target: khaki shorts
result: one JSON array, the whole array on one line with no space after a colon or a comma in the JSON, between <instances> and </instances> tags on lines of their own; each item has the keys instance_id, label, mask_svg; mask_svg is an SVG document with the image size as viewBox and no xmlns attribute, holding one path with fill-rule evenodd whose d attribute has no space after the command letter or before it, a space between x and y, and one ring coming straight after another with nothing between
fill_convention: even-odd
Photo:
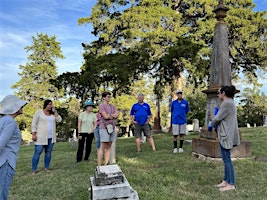
<instances>
[{"instance_id":1,"label":"khaki shorts","mask_svg":"<svg viewBox=\"0 0 267 200\"><path fill-rule=\"evenodd\" d=\"M186 134L186 126L187 124L186 123L181 125L176 124L172 124L172 131L173 135L181 135L179 134L183 135Z\"/></svg>"}]
</instances>

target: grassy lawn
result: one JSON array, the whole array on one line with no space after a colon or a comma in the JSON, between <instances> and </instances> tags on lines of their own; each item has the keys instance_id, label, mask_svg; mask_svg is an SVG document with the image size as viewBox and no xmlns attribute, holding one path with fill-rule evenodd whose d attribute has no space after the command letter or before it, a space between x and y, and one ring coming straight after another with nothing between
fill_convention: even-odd
<instances>
[{"instance_id":1,"label":"grassy lawn","mask_svg":"<svg viewBox=\"0 0 267 200\"><path fill-rule=\"evenodd\" d=\"M117 143L117 163L120 167L131 185L138 193L140 200L166 200L201 199L205 200L224 199L233 199L237 200L250 199L258 200L267 198L267 162L257 162L254 160L255 156L262 156L267 157L267 127L257 127L259 128L241 129L243 140L252 142L252 157L247 159L242 159L234 161L236 177L236 190L222 193L213 186L223 179L223 167L222 163L211 163L200 161L191 156L192 147L188 145L184 145L184 154L172 154L173 144L171 134L158 134L154 136L157 152L152 152L148 143L142 144L142 153L137 155L134 138L118 138ZM63 143L56 143L52 156L51 167L51 171L47 173L43 171L43 153L39 163L36 176L31 174L31 159L33 151L33 146L22 146L19 153L16 173L13 180L9 196L9 200L33 200L37 199L48 200L84 200L88 199L88 189L90 186L90 182L89 178L92 176L97 163L96 156L96 150L94 146L89 162L75 163L76 149L72 148L70 143L65 142ZM192 135L186 135L186 140L200 136Z\"/></svg>"}]
</instances>

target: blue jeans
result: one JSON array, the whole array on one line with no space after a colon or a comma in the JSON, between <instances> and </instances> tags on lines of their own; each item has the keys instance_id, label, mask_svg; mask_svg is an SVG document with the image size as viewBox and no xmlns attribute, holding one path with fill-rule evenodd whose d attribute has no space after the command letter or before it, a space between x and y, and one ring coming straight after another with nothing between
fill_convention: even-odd
<instances>
[{"instance_id":1,"label":"blue jeans","mask_svg":"<svg viewBox=\"0 0 267 200\"><path fill-rule=\"evenodd\" d=\"M94 131L94 136L96 143L96 148L99 149L100 147L100 137L99 130L99 126L96 126L96 129Z\"/></svg>"},{"instance_id":2,"label":"blue jeans","mask_svg":"<svg viewBox=\"0 0 267 200\"><path fill-rule=\"evenodd\" d=\"M233 185L235 184L235 180L234 169L233 164L231 158L231 149L226 149L221 146L221 144L219 144L220 146L222 158L224 162L224 181L225 181L229 184Z\"/></svg>"},{"instance_id":3,"label":"blue jeans","mask_svg":"<svg viewBox=\"0 0 267 200\"><path fill-rule=\"evenodd\" d=\"M11 167L7 161L0 167L0 199L3 200L7 200L8 198L9 189L14 175L15 174L15 170Z\"/></svg>"},{"instance_id":4,"label":"blue jeans","mask_svg":"<svg viewBox=\"0 0 267 200\"><path fill-rule=\"evenodd\" d=\"M48 145L35 145L35 148L34 153L32 159L32 171L34 172L36 171L40 156L43 151L43 149L45 150L44 163L45 170L46 169L48 169L50 164L52 151L54 144L53 142L52 144L52 138L48 139Z\"/></svg>"}]
</instances>

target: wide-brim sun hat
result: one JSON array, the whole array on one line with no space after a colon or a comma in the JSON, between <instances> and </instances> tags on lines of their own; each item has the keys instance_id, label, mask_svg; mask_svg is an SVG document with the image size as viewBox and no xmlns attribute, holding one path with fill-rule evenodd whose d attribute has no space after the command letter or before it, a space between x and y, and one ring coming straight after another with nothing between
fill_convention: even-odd
<instances>
[{"instance_id":1,"label":"wide-brim sun hat","mask_svg":"<svg viewBox=\"0 0 267 200\"><path fill-rule=\"evenodd\" d=\"M0 114L13 114L17 112L17 111L28 103L27 101L19 99L17 96L13 95L8 95L4 97L4 98L0 103Z\"/></svg>"},{"instance_id":2,"label":"wide-brim sun hat","mask_svg":"<svg viewBox=\"0 0 267 200\"><path fill-rule=\"evenodd\" d=\"M91 107L96 106L92 103L94 102L88 101L86 102L85 102L84 106L86 107L89 106L93 106Z\"/></svg>"}]
</instances>

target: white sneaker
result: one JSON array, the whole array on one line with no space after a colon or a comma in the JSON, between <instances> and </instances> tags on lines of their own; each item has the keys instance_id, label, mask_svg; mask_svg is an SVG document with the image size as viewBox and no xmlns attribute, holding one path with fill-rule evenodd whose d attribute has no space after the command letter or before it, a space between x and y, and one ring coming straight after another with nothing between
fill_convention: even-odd
<instances>
[{"instance_id":1,"label":"white sneaker","mask_svg":"<svg viewBox=\"0 0 267 200\"><path fill-rule=\"evenodd\" d=\"M178 152L181 153L183 153L184 152L182 148L179 148Z\"/></svg>"},{"instance_id":2,"label":"white sneaker","mask_svg":"<svg viewBox=\"0 0 267 200\"><path fill-rule=\"evenodd\" d=\"M177 153L178 152L177 148L174 148L173 153Z\"/></svg>"}]
</instances>

